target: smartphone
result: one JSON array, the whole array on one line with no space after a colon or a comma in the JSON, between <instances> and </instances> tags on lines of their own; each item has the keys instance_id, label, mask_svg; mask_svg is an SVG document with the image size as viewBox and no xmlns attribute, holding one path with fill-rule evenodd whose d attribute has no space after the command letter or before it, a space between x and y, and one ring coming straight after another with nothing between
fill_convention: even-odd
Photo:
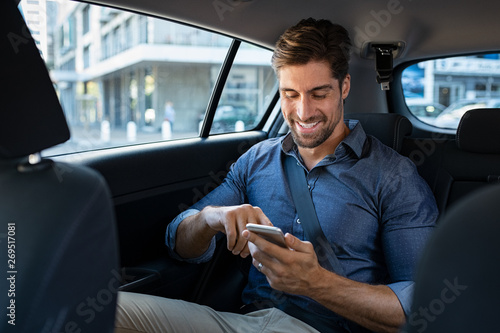
<instances>
[{"instance_id":1,"label":"smartphone","mask_svg":"<svg viewBox=\"0 0 500 333\"><path fill-rule=\"evenodd\" d=\"M286 246L284 235L281 229L277 227L257 224L250 223L245 226L248 230L257 234L268 241L280 246L284 248L288 248L287 244Z\"/></svg>"}]
</instances>

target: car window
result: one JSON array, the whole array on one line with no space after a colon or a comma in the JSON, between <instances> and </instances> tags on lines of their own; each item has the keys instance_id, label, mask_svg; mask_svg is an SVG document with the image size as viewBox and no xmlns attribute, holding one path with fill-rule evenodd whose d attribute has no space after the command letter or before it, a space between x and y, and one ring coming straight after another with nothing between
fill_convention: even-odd
<instances>
[{"instance_id":1,"label":"car window","mask_svg":"<svg viewBox=\"0 0 500 333\"><path fill-rule=\"evenodd\" d=\"M406 68L402 74L402 84L406 103L410 111L420 120L428 124L441 128L456 129L463 114L467 111L474 108L495 108L500 107L500 54L484 54L480 55L445 58L421 62Z\"/></svg>"},{"instance_id":2,"label":"car window","mask_svg":"<svg viewBox=\"0 0 500 333\"><path fill-rule=\"evenodd\" d=\"M233 41L229 37L160 19L110 8L68 1L35 1L23 0L19 5L46 63L70 127L71 138L68 142L43 152L47 156L148 142L186 138L199 136L201 125L224 61ZM272 74L269 51L242 42L222 96L220 111L213 132L219 133L252 128L259 122L266 104Z\"/></svg>"},{"instance_id":3,"label":"car window","mask_svg":"<svg viewBox=\"0 0 500 333\"><path fill-rule=\"evenodd\" d=\"M235 58L222 93L219 105L216 110L210 134L220 133L235 132L254 129L261 119L277 89L277 81L274 72L270 66L271 60L272 52L249 44L242 43Z\"/></svg>"}]
</instances>

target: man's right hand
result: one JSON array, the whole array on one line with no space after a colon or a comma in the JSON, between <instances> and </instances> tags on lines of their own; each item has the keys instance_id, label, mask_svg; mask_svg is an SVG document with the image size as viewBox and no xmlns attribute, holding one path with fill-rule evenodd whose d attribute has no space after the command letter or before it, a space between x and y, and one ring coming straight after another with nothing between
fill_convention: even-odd
<instances>
[{"instance_id":1,"label":"man's right hand","mask_svg":"<svg viewBox=\"0 0 500 333\"><path fill-rule=\"evenodd\" d=\"M272 223L259 207L257 207L247 204L237 206L219 207L208 206L201 211L207 224L210 228L216 231L220 231L226 234L227 242L227 249L235 255L239 255L245 259L250 253L247 240L241 236L242 232L246 229L246 224L249 223L260 224L272 226Z\"/></svg>"},{"instance_id":2,"label":"man's right hand","mask_svg":"<svg viewBox=\"0 0 500 333\"><path fill-rule=\"evenodd\" d=\"M177 231L175 250L182 258L194 258L200 256L207 250L214 235L220 232L226 233L227 243L227 249L236 255L246 258L250 253L247 240L240 235L246 228L246 223L251 223L267 225L273 225L260 208L247 204L242 205L217 207L213 206L208 206L198 213L183 220L180 224Z\"/></svg>"}]
</instances>

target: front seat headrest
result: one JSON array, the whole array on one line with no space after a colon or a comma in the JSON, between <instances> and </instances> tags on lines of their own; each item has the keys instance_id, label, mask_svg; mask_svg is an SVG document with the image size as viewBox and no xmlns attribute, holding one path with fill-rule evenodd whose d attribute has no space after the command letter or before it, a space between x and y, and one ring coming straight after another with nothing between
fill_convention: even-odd
<instances>
[{"instance_id":1,"label":"front seat headrest","mask_svg":"<svg viewBox=\"0 0 500 333\"><path fill-rule=\"evenodd\" d=\"M0 109L0 159L22 157L67 141L70 135L66 120L44 62L14 1L6 1L9 3L3 6L4 10L0 11L0 47L3 61L2 80L4 82L2 90L2 105Z\"/></svg>"}]
</instances>

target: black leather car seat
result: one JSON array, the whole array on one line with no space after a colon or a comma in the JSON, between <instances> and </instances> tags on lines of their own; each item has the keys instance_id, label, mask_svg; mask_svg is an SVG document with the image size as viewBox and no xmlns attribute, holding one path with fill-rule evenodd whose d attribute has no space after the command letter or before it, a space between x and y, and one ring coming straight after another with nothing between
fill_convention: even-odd
<instances>
[{"instance_id":1,"label":"black leather car seat","mask_svg":"<svg viewBox=\"0 0 500 333\"><path fill-rule=\"evenodd\" d=\"M408 137L412 132L412 124L407 118L399 114L385 113L350 113L343 116L347 119L352 119L359 120L363 128L366 133L375 137L383 143L388 146L401 153L404 138Z\"/></svg>"},{"instance_id":2,"label":"black leather car seat","mask_svg":"<svg viewBox=\"0 0 500 333\"><path fill-rule=\"evenodd\" d=\"M474 109L466 112L460 121L455 140L441 139L437 137L433 139L408 139L404 141L403 154L408 156L416 162L419 172L428 183L435 196L438 207L441 213L445 212L448 207L461 198L486 185L499 182L500 178L500 133L497 127L500 122L500 109Z\"/></svg>"},{"instance_id":3,"label":"black leather car seat","mask_svg":"<svg viewBox=\"0 0 500 333\"><path fill-rule=\"evenodd\" d=\"M113 332L117 290L120 284L117 242L113 209L109 191L103 177L91 169L41 158L40 151L65 141L69 138L69 130L45 65L17 7L17 1L7 0L0 4L0 30L2 57L2 104L0 112L0 241L2 268L0 272L1 305L3 317L0 321L0 332Z\"/></svg>"},{"instance_id":4,"label":"black leather car seat","mask_svg":"<svg viewBox=\"0 0 500 333\"><path fill-rule=\"evenodd\" d=\"M500 234L500 184L483 188L456 202L441 218L436 230L426 246L417 272L412 312L408 319L407 325L403 332L411 333L418 332L434 333L451 332L498 332L498 317L500 293L498 286L498 276L500 276L500 244L497 239Z\"/></svg>"}]
</instances>

